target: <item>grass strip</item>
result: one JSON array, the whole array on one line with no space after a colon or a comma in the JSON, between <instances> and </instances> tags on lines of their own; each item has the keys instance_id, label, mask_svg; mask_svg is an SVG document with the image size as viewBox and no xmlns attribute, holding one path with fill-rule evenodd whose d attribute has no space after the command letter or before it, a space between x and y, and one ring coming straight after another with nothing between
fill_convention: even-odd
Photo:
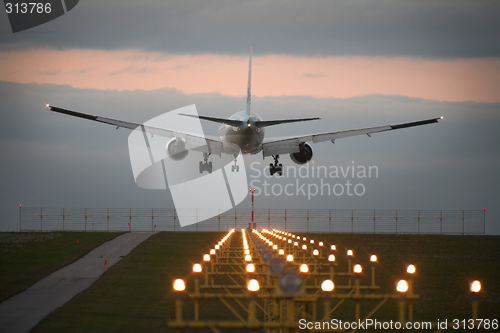
<instances>
[{"instance_id":1,"label":"grass strip","mask_svg":"<svg viewBox=\"0 0 500 333\"><path fill-rule=\"evenodd\" d=\"M91 232L48 232L44 233L0 233L0 278L0 302L26 289L39 280L59 269L75 261L96 247L116 237L122 233Z\"/></svg>"}]
</instances>

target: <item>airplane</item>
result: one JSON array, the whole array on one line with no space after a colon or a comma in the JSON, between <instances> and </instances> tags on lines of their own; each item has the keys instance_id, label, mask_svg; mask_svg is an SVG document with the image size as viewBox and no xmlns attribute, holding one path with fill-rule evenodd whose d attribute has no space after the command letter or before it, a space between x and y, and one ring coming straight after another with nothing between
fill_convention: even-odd
<instances>
[{"instance_id":1,"label":"airplane","mask_svg":"<svg viewBox=\"0 0 500 333\"><path fill-rule=\"evenodd\" d=\"M166 145L167 156L173 160L179 161L186 157L190 149L186 147L186 143L202 140L203 144L193 149L203 153L203 161L199 161L199 172L212 172L212 163L208 161L210 155L216 155L220 157L222 153L233 155L235 163L232 167L232 171L238 171L237 158L240 154L253 155L262 152L264 158L272 155L274 162L270 164L269 168L271 176L275 174L282 175L283 166L279 162L280 155L289 154L292 161L297 164L305 164L313 158L313 150L309 142L316 143L326 141L334 143L336 139L366 134L369 138L374 133L382 132L435 123L444 117L434 118L411 122L358 129L317 133L314 134L265 139L265 128L270 126L289 123L316 120L321 119L316 117L310 118L271 120L264 120L257 114L251 111L251 85L252 49L250 49L249 68L247 90L246 109L227 118L221 118L180 114L184 116L193 117L222 124L218 131L218 137L204 136L161 128L78 112L46 104L46 107L52 111L86 119L124 128L135 129L141 126L144 131L154 135L159 135L170 139Z\"/></svg>"}]
</instances>

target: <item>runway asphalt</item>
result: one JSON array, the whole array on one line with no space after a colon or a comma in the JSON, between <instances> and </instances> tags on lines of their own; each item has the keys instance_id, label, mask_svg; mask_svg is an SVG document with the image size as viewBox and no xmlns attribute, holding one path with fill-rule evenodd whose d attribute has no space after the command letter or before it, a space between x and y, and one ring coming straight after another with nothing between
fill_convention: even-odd
<instances>
[{"instance_id":1,"label":"runway asphalt","mask_svg":"<svg viewBox=\"0 0 500 333\"><path fill-rule=\"evenodd\" d=\"M82 258L42 279L26 290L8 299L0 304L0 332L19 333L29 332L34 327L47 315L64 304L94 283L104 271L116 263L125 256L133 249L153 234L150 233L126 233L111 240L94 249Z\"/></svg>"}]
</instances>

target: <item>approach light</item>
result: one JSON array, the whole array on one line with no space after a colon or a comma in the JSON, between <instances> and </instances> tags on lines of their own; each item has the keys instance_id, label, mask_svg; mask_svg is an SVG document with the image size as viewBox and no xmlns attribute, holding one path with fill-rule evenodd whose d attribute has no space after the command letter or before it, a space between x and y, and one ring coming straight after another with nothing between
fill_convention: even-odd
<instances>
[{"instance_id":1,"label":"approach light","mask_svg":"<svg viewBox=\"0 0 500 333\"><path fill-rule=\"evenodd\" d=\"M181 279L176 279L173 284L173 287L175 291L184 291L185 289L185 284L183 280Z\"/></svg>"},{"instance_id":2,"label":"approach light","mask_svg":"<svg viewBox=\"0 0 500 333\"><path fill-rule=\"evenodd\" d=\"M399 292L404 293L408 291L408 284L406 280L400 280L397 284L396 290Z\"/></svg>"},{"instance_id":3,"label":"approach light","mask_svg":"<svg viewBox=\"0 0 500 333\"><path fill-rule=\"evenodd\" d=\"M305 273L307 273L309 271L308 266L307 264L304 264L300 265L300 272Z\"/></svg>"},{"instance_id":4,"label":"approach light","mask_svg":"<svg viewBox=\"0 0 500 333\"><path fill-rule=\"evenodd\" d=\"M336 246L335 245L331 245L331 250L336 250Z\"/></svg>"},{"instance_id":5,"label":"approach light","mask_svg":"<svg viewBox=\"0 0 500 333\"><path fill-rule=\"evenodd\" d=\"M202 272L202 266L198 263L197 263L193 265L193 272L197 273Z\"/></svg>"},{"instance_id":6,"label":"approach light","mask_svg":"<svg viewBox=\"0 0 500 333\"><path fill-rule=\"evenodd\" d=\"M324 281L323 282L321 285L321 289L326 292L329 292L334 290L334 283L330 280L328 279Z\"/></svg>"},{"instance_id":7,"label":"approach light","mask_svg":"<svg viewBox=\"0 0 500 333\"><path fill-rule=\"evenodd\" d=\"M221 247L217 244L217 246L216 244L214 248L217 250Z\"/></svg>"},{"instance_id":8,"label":"approach light","mask_svg":"<svg viewBox=\"0 0 500 333\"><path fill-rule=\"evenodd\" d=\"M323 246L323 242L319 242L319 246L322 247Z\"/></svg>"},{"instance_id":9,"label":"approach light","mask_svg":"<svg viewBox=\"0 0 500 333\"><path fill-rule=\"evenodd\" d=\"M414 274L416 271L416 269L414 265L413 264L409 264L411 265L408 265L407 269L407 273L412 274Z\"/></svg>"},{"instance_id":10,"label":"approach light","mask_svg":"<svg viewBox=\"0 0 500 333\"><path fill-rule=\"evenodd\" d=\"M328 261L332 262L335 261L335 257L333 254L329 255L328 260Z\"/></svg>"},{"instance_id":11,"label":"approach light","mask_svg":"<svg viewBox=\"0 0 500 333\"><path fill-rule=\"evenodd\" d=\"M284 255L284 250L283 249L279 249L279 255Z\"/></svg>"},{"instance_id":12,"label":"approach light","mask_svg":"<svg viewBox=\"0 0 500 333\"><path fill-rule=\"evenodd\" d=\"M203 260L207 262L211 260L210 257L210 255L209 254L205 254L203 257Z\"/></svg>"},{"instance_id":13,"label":"approach light","mask_svg":"<svg viewBox=\"0 0 500 333\"><path fill-rule=\"evenodd\" d=\"M313 250L313 255L316 256L320 255L319 254L319 251L316 249Z\"/></svg>"},{"instance_id":14,"label":"approach light","mask_svg":"<svg viewBox=\"0 0 500 333\"><path fill-rule=\"evenodd\" d=\"M353 251L352 250L348 250L347 253L348 256L353 256Z\"/></svg>"},{"instance_id":15,"label":"approach light","mask_svg":"<svg viewBox=\"0 0 500 333\"><path fill-rule=\"evenodd\" d=\"M210 252L211 255L215 255L216 254L215 249L211 249Z\"/></svg>"},{"instance_id":16,"label":"approach light","mask_svg":"<svg viewBox=\"0 0 500 333\"><path fill-rule=\"evenodd\" d=\"M302 247L303 250L307 250L307 245L304 244Z\"/></svg>"},{"instance_id":17,"label":"approach light","mask_svg":"<svg viewBox=\"0 0 500 333\"><path fill-rule=\"evenodd\" d=\"M353 269L354 273L360 274L361 272L362 274L362 266L360 264L356 264Z\"/></svg>"},{"instance_id":18,"label":"approach light","mask_svg":"<svg viewBox=\"0 0 500 333\"><path fill-rule=\"evenodd\" d=\"M294 242L294 246L298 246L298 242Z\"/></svg>"},{"instance_id":19,"label":"approach light","mask_svg":"<svg viewBox=\"0 0 500 333\"><path fill-rule=\"evenodd\" d=\"M279 247L276 245L277 244L273 245L273 249L275 250Z\"/></svg>"},{"instance_id":20,"label":"approach light","mask_svg":"<svg viewBox=\"0 0 500 333\"><path fill-rule=\"evenodd\" d=\"M478 293L481 289L481 285L480 281L476 280L471 283L470 288L471 292Z\"/></svg>"},{"instance_id":21,"label":"approach light","mask_svg":"<svg viewBox=\"0 0 500 333\"><path fill-rule=\"evenodd\" d=\"M312 238L310 241L311 244L314 244L314 240Z\"/></svg>"},{"instance_id":22,"label":"approach light","mask_svg":"<svg viewBox=\"0 0 500 333\"><path fill-rule=\"evenodd\" d=\"M245 259L244 257L245 261L251 261L252 259L250 255L249 254L245 255Z\"/></svg>"},{"instance_id":23,"label":"approach light","mask_svg":"<svg viewBox=\"0 0 500 333\"><path fill-rule=\"evenodd\" d=\"M303 241L306 241L306 237L303 237Z\"/></svg>"},{"instance_id":24,"label":"approach light","mask_svg":"<svg viewBox=\"0 0 500 333\"><path fill-rule=\"evenodd\" d=\"M292 242L292 240L290 239L288 239L288 243L291 244Z\"/></svg>"},{"instance_id":25,"label":"approach light","mask_svg":"<svg viewBox=\"0 0 500 333\"><path fill-rule=\"evenodd\" d=\"M247 249L245 249L244 252L245 255L250 254L250 251Z\"/></svg>"},{"instance_id":26,"label":"approach light","mask_svg":"<svg viewBox=\"0 0 500 333\"><path fill-rule=\"evenodd\" d=\"M279 275L286 269L286 265L284 261L280 258L273 258L269 263L269 272L273 275Z\"/></svg>"},{"instance_id":27,"label":"approach light","mask_svg":"<svg viewBox=\"0 0 500 333\"><path fill-rule=\"evenodd\" d=\"M246 272L251 273L255 272L255 266L252 264L248 264L246 267Z\"/></svg>"},{"instance_id":28,"label":"approach light","mask_svg":"<svg viewBox=\"0 0 500 333\"><path fill-rule=\"evenodd\" d=\"M294 258L293 260L293 255L289 254L288 256L287 254L286 261L289 262L293 262Z\"/></svg>"},{"instance_id":29,"label":"approach light","mask_svg":"<svg viewBox=\"0 0 500 333\"><path fill-rule=\"evenodd\" d=\"M375 255L371 255L370 260L372 262L377 262L377 256Z\"/></svg>"},{"instance_id":30,"label":"approach light","mask_svg":"<svg viewBox=\"0 0 500 333\"><path fill-rule=\"evenodd\" d=\"M247 289L250 291L255 292L259 291L260 287L259 283L256 279L252 279L248 281L247 285Z\"/></svg>"}]
</instances>

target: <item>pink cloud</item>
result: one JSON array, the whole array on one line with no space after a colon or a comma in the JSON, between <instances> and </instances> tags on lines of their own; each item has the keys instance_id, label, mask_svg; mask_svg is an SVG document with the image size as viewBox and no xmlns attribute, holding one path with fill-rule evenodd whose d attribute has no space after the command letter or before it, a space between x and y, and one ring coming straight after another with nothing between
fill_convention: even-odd
<instances>
[{"instance_id":1,"label":"pink cloud","mask_svg":"<svg viewBox=\"0 0 500 333\"><path fill-rule=\"evenodd\" d=\"M444 101L500 102L500 58L490 58L449 60L430 60L410 58L358 57L300 57L281 55L253 57L252 93L257 96L308 95L316 97L328 97L345 98L369 94L399 95ZM165 54L132 50L117 51L83 50L39 50L8 52L0 52L0 80L23 83L39 83L65 84L78 88L129 90L176 89L185 93L208 93L217 92L224 95L239 96L245 95L246 89L248 58L244 56L232 56L207 54L194 56Z\"/></svg>"}]
</instances>

